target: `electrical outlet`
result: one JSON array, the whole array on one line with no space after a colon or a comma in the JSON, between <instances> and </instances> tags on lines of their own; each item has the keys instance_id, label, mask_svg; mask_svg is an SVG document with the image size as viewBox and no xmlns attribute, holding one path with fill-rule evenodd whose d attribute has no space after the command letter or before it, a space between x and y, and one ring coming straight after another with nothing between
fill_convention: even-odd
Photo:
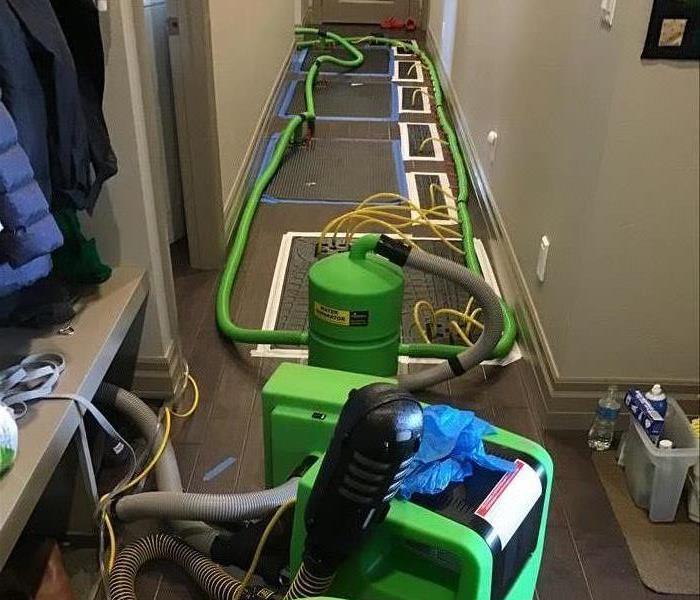
<instances>
[{"instance_id":1,"label":"electrical outlet","mask_svg":"<svg viewBox=\"0 0 700 600\"><path fill-rule=\"evenodd\" d=\"M546 271L550 242L547 236L543 235L541 239L536 269L537 278L541 282L545 282Z\"/></svg>"}]
</instances>

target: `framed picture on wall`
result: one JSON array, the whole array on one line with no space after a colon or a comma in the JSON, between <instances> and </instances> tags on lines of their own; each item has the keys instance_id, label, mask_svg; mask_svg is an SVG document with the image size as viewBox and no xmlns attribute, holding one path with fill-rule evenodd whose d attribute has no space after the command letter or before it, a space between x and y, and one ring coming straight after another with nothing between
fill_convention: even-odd
<instances>
[{"instance_id":1,"label":"framed picture on wall","mask_svg":"<svg viewBox=\"0 0 700 600\"><path fill-rule=\"evenodd\" d=\"M654 0L646 39L641 58L648 59L700 60L700 0Z\"/></svg>"}]
</instances>

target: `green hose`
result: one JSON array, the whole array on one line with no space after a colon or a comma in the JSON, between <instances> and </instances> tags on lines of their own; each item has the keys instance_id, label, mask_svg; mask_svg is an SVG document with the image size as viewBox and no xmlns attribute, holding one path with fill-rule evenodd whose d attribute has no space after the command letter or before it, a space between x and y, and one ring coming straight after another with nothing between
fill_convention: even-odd
<instances>
[{"instance_id":1,"label":"green hose","mask_svg":"<svg viewBox=\"0 0 700 600\"><path fill-rule=\"evenodd\" d=\"M331 32L325 32L326 38L342 46L352 55L352 59L342 59L329 55L322 55L316 58L306 77L305 86L306 111L302 114L294 116L283 130L275 146L271 159L254 184L240 219L234 240L221 277L216 298L216 315L218 327L223 334L237 342L288 345L306 345L309 333L304 331L274 330L270 331L240 327L233 322L230 315L230 299L235 281L245 250L254 216L263 193L278 169L290 144L298 139L297 130L305 122L312 125L316 117L313 90L321 65L327 62L350 68L362 65L365 56L352 44L361 40L372 44L386 44L415 52L429 70L433 86L437 114L454 159L458 187L457 206L462 231L466 265L474 272L482 274L475 249L471 222L467 211L468 179L465 163L457 137L444 109L442 89L435 66L426 54L414 44L378 37L344 38ZM461 346L419 343L415 344L401 344L399 350L402 355L426 358L451 358L465 349ZM504 317L504 327L503 334L493 353L493 358L501 358L508 354L515 340L517 328L511 309L501 300ZM294 33L319 35L318 28L297 28ZM319 44L320 40L300 42L303 47Z\"/></svg>"},{"instance_id":2,"label":"green hose","mask_svg":"<svg viewBox=\"0 0 700 600\"><path fill-rule=\"evenodd\" d=\"M364 60L363 54L343 38L328 31L327 37L339 43L354 55L351 60L340 59L329 55L322 55L315 60L306 80L306 111L301 115L294 116L285 127L276 144L270 161L255 182L246 203L237 228L236 234L219 283L216 300L216 315L218 327L223 334L237 342L289 345L306 345L308 336L307 332L284 330L267 331L240 327L232 321L230 313L230 298L248 240L250 230L261 196L278 169L290 144L294 141L297 130L305 122L313 122L315 118L315 109L313 101L313 83L317 75L320 63L329 62L347 67L358 67ZM317 29L299 28L296 33L318 33Z\"/></svg>"}]
</instances>

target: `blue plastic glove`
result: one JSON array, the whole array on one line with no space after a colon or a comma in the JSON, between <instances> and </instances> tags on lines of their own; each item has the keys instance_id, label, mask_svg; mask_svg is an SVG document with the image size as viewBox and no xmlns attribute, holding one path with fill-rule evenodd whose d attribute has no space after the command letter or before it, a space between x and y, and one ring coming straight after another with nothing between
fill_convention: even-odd
<instances>
[{"instance_id":1,"label":"blue plastic glove","mask_svg":"<svg viewBox=\"0 0 700 600\"><path fill-rule=\"evenodd\" d=\"M482 440L484 436L494 433L495 429L487 422L475 416L473 412L460 410L444 405L434 405L424 409L423 424L423 437L410 472L404 480L399 493L401 497L408 499L415 493L426 494L438 494L448 487L450 483L463 480L472 475L474 464L486 469L507 472L512 471L514 467L512 462L486 453Z\"/></svg>"}]
</instances>

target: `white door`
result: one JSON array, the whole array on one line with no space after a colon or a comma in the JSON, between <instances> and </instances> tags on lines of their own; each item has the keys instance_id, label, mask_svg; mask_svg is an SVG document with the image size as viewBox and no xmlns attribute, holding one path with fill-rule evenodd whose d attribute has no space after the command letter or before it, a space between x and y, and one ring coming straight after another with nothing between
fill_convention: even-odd
<instances>
[{"instance_id":1,"label":"white door","mask_svg":"<svg viewBox=\"0 0 700 600\"><path fill-rule=\"evenodd\" d=\"M148 40L153 48L156 73L157 96L159 101L167 174L168 197L169 201L167 208L168 241L171 243L185 235L185 228L183 195L181 183L176 121L170 59L168 23L168 12L166 0L144 0L144 13Z\"/></svg>"},{"instance_id":2,"label":"white door","mask_svg":"<svg viewBox=\"0 0 700 600\"><path fill-rule=\"evenodd\" d=\"M378 23L385 19L393 16L404 20L410 17L410 0L322 0L322 22L359 23Z\"/></svg>"}]
</instances>

